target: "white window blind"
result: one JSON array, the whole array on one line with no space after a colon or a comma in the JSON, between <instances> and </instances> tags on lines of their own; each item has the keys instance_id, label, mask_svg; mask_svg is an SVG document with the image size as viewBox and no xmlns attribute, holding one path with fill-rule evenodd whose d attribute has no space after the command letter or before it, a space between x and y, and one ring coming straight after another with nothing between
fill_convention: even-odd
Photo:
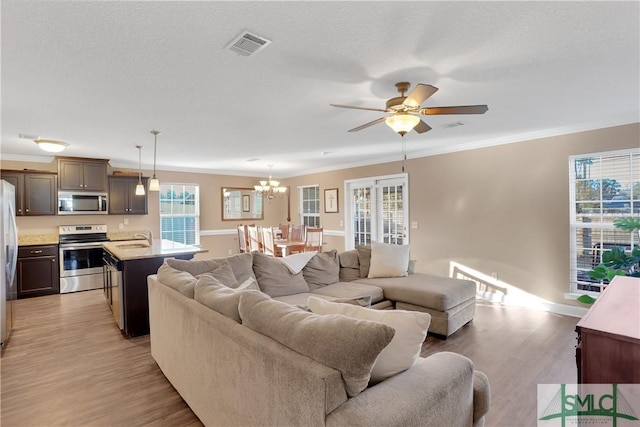
<instances>
[{"instance_id":1,"label":"white window blind","mask_svg":"<svg viewBox=\"0 0 640 427\"><path fill-rule=\"evenodd\" d=\"M597 283L588 276L588 272L601 262L602 252L615 247L622 247L628 250L639 241L637 234L614 228L613 221L621 217L638 216L640 212L640 149L574 156L570 157L570 189L571 211L570 223L571 233L571 291L577 293L599 293L607 284Z\"/></svg>"},{"instance_id":2,"label":"white window blind","mask_svg":"<svg viewBox=\"0 0 640 427\"><path fill-rule=\"evenodd\" d=\"M160 185L160 194L159 198L160 206L161 238L185 244L197 245L200 243L199 222L199 186L195 184L171 184L165 183Z\"/></svg>"}]
</instances>

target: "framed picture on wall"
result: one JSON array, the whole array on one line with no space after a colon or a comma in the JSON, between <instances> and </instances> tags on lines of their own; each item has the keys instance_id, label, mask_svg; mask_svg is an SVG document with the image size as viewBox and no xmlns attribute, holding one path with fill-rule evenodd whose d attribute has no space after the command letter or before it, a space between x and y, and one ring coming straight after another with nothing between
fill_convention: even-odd
<instances>
[{"instance_id":1,"label":"framed picture on wall","mask_svg":"<svg viewBox=\"0 0 640 427\"><path fill-rule=\"evenodd\" d=\"M338 188L332 189L324 189L324 213L339 213L338 192Z\"/></svg>"},{"instance_id":2,"label":"framed picture on wall","mask_svg":"<svg viewBox=\"0 0 640 427\"><path fill-rule=\"evenodd\" d=\"M249 212L250 210L250 196L248 195L243 195L242 198L242 208L243 212Z\"/></svg>"}]
</instances>

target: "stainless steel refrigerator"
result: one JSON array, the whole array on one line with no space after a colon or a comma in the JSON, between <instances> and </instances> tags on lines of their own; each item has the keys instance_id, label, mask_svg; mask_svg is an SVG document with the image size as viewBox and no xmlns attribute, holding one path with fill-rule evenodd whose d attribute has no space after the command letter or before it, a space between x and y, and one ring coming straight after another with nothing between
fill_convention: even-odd
<instances>
[{"instance_id":1,"label":"stainless steel refrigerator","mask_svg":"<svg viewBox=\"0 0 640 427\"><path fill-rule=\"evenodd\" d=\"M1 254L0 263L3 271L0 275L0 344L4 345L9 338L14 324L14 312L13 301L15 301L17 296L16 273L17 249L17 232L15 202L15 189L13 185L3 180L0 183L0 209L2 213L0 217Z\"/></svg>"}]
</instances>

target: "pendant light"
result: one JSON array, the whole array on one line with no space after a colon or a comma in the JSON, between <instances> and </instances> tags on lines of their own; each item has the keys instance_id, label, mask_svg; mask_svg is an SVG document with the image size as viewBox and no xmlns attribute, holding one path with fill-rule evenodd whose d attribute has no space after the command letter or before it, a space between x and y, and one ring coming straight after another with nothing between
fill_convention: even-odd
<instances>
[{"instance_id":1,"label":"pendant light","mask_svg":"<svg viewBox=\"0 0 640 427\"><path fill-rule=\"evenodd\" d=\"M141 180L142 173L141 172L141 149L144 147L140 145L136 145L136 147L139 151L139 174L138 178L139 178L138 182L136 186L135 194L138 195L145 195L145 190Z\"/></svg>"},{"instance_id":2,"label":"pendant light","mask_svg":"<svg viewBox=\"0 0 640 427\"><path fill-rule=\"evenodd\" d=\"M159 181L156 176L156 153L157 135L161 133L162 132L155 130L150 131L150 133L154 135L154 162L153 175L149 182L149 191L159 191L160 189L160 185Z\"/></svg>"}]
</instances>

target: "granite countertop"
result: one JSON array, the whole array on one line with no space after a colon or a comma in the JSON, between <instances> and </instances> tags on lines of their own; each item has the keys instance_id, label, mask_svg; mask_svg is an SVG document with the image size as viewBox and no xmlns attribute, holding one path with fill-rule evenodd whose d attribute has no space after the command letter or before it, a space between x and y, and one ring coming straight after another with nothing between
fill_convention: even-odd
<instances>
[{"instance_id":1,"label":"granite countertop","mask_svg":"<svg viewBox=\"0 0 640 427\"><path fill-rule=\"evenodd\" d=\"M152 246L145 240L128 240L107 242L103 245L105 249L121 261L160 257L165 257L174 255L202 253L208 251L197 246L183 244L164 239L154 239Z\"/></svg>"},{"instance_id":2,"label":"granite countertop","mask_svg":"<svg viewBox=\"0 0 640 427\"><path fill-rule=\"evenodd\" d=\"M55 244L59 244L59 237L57 233L55 234L48 234L18 235L18 246L46 245Z\"/></svg>"}]
</instances>

